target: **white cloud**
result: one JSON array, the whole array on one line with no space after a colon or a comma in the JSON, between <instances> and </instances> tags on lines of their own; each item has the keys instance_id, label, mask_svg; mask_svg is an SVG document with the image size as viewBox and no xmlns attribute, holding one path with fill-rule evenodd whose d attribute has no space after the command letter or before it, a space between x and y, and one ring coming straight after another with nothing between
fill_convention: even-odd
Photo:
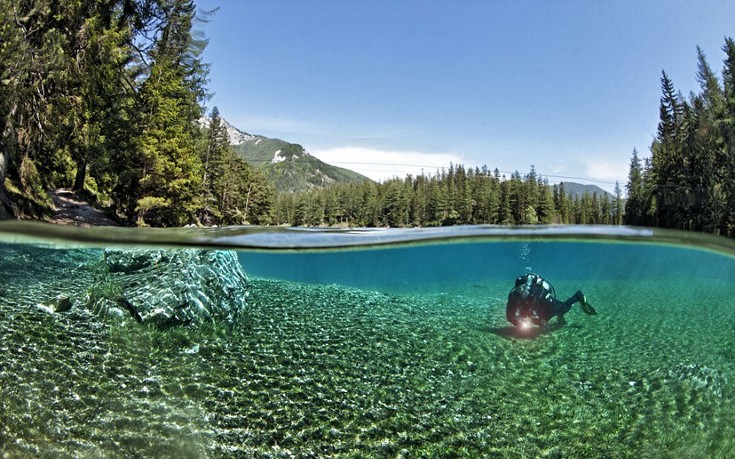
<instances>
[{"instance_id":1,"label":"white cloud","mask_svg":"<svg viewBox=\"0 0 735 459\"><path fill-rule=\"evenodd\" d=\"M599 181L608 183L595 183L595 184L612 193L614 190L616 180L623 191L626 185L629 166L629 162L626 160L611 159L602 157L603 158L588 158L583 160L585 171L585 176L593 180Z\"/></svg>"},{"instance_id":2,"label":"white cloud","mask_svg":"<svg viewBox=\"0 0 735 459\"><path fill-rule=\"evenodd\" d=\"M384 150L362 147L355 147L348 146L326 149L311 149L310 153L323 161L333 165L346 168L357 172L377 181L385 180L395 177L404 178L407 174L418 175L423 172L428 175L435 174L438 169L449 167L450 163L463 164L464 160L461 156L451 153L429 153L413 151Z\"/></svg>"},{"instance_id":3,"label":"white cloud","mask_svg":"<svg viewBox=\"0 0 735 459\"><path fill-rule=\"evenodd\" d=\"M626 179L628 174L629 165L627 160L614 160L607 158L598 158L594 159L585 159L584 162L586 176L596 180L610 181L612 182L617 181L621 182L621 186Z\"/></svg>"}]
</instances>

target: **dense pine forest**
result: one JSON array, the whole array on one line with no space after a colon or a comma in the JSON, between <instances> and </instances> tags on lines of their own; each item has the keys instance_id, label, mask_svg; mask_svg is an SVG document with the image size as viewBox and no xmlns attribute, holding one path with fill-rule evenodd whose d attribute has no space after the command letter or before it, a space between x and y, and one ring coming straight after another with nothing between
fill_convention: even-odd
<instances>
[{"instance_id":1,"label":"dense pine forest","mask_svg":"<svg viewBox=\"0 0 735 459\"><path fill-rule=\"evenodd\" d=\"M49 191L64 186L103 204L124 224L156 226L254 224L385 226L393 227L468 224L520 224L555 223L648 225L702 231L735 237L735 42L728 37L724 43L725 61L720 77L710 68L701 49L697 49L699 94L680 95L664 71L659 123L650 158L643 159L633 150L625 203L617 186L614 194L568 196L563 184L551 186L534 171L503 176L497 171L453 165L433 175L407 176L386 181L342 184L295 193L279 192L232 148L217 108L206 114L208 65L200 59L207 42L197 28L211 13L197 12L192 0L0 0L0 218L40 218L53 211Z\"/></svg>"},{"instance_id":2,"label":"dense pine forest","mask_svg":"<svg viewBox=\"0 0 735 459\"><path fill-rule=\"evenodd\" d=\"M726 37L723 48L725 58L720 80L708 63L702 50L697 48L697 76L701 89L699 93L693 93L687 98L675 90L674 84L664 71L661 80L662 95L660 106L660 119L656 137L651 147L651 157L643 161L634 149L630 165L629 180L627 185L628 197L625 208L625 220L626 224L664 227L700 231L735 237L735 40Z\"/></svg>"},{"instance_id":3,"label":"dense pine forest","mask_svg":"<svg viewBox=\"0 0 735 459\"><path fill-rule=\"evenodd\" d=\"M198 222L210 224L268 223L274 192L257 171L232 153L215 109L209 127L199 125L207 95L206 87L208 68L200 57L207 41L194 31L197 21L205 21L207 14L197 16L193 0L0 0L0 191L0 217L40 217L49 212L52 206L48 190L66 186L106 203L123 222L131 225L174 226Z\"/></svg>"},{"instance_id":4,"label":"dense pine forest","mask_svg":"<svg viewBox=\"0 0 735 459\"><path fill-rule=\"evenodd\" d=\"M538 176L533 165L530 173L524 176L516 172L509 177L501 176L497 169L490 173L486 167L465 169L463 165L452 166L431 176L422 175L397 178L380 183L344 184L298 193L279 193L274 214L274 222L301 226L340 225L373 227L440 226L463 224L618 224L622 222L623 202L618 186L615 198L606 193L587 193L573 198L566 191L563 183L552 187Z\"/></svg>"}]
</instances>

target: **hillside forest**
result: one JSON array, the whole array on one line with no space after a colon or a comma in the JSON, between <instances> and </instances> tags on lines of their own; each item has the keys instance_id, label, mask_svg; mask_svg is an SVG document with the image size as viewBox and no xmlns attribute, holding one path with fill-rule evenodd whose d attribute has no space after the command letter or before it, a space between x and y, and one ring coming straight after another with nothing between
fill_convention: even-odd
<instances>
[{"instance_id":1,"label":"hillside forest","mask_svg":"<svg viewBox=\"0 0 735 459\"><path fill-rule=\"evenodd\" d=\"M551 186L533 168L525 175L501 176L497 170L450 165L432 175L408 176L377 183L363 179L295 192L281 191L231 146L217 107L206 113L208 66L201 57L208 40L196 28L212 14L196 10L193 0L36 0L30 1L0 0L0 218L41 218L52 211L49 190L66 186L107 207L122 224L148 226L259 224L383 226L418 226L468 224L602 223L659 226L711 232L735 237L735 43L728 37L723 48L726 56L720 77L711 69L701 50L697 50L700 93L683 97L663 72L659 127L648 158L642 160L635 149L631 160L626 202L618 185L614 193L570 195L562 184Z\"/></svg>"},{"instance_id":2,"label":"hillside forest","mask_svg":"<svg viewBox=\"0 0 735 459\"><path fill-rule=\"evenodd\" d=\"M108 205L120 221L130 225L177 226L192 223L212 224L267 223L275 192L258 172L230 150L226 132L219 125L219 116L215 109L210 126L203 128L199 123L204 111L208 66L200 59L207 40L193 28L200 21L207 21L207 13L198 15L192 0L34 0L30 1L0 0L0 188L0 216L41 217L53 208L48 190L66 186Z\"/></svg>"}]
</instances>

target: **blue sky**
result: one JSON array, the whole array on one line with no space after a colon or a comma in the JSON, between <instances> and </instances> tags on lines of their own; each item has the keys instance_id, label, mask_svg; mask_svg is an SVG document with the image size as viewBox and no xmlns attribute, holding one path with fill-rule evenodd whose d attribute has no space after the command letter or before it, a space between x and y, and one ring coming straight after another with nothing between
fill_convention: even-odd
<instances>
[{"instance_id":1,"label":"blue sky","mask_svg":"<svg viewBox=\"0 0 735 459\"><path fill-rule=\"evenodd\" d=\"M381 179L445 167L451 162L527 173L532 165L552 183L564 180L593 183L611 191L616 180L625 186L632 149L646 157L657 126L661 69L665 69L680 92L699 91L696 79L696 45L701 46L714 70L722 69L724 37L735 36L735 1L444 1L316 0L284 1L196 0L199 10L219 9L207 24L199 25L210 41L203 58L211 65L209 90L214 94L207 106L217 106L224 117L239 129L304 145L310 153L324 160Z\"/></svg>"}]
</instances>

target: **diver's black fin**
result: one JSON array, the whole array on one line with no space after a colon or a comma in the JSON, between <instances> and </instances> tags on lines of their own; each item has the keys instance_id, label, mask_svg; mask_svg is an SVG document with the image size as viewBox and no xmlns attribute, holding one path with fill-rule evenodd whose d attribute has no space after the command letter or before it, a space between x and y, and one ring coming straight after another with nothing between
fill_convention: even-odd
<instances>
[{"instance_id":1,"label":"diver's black fin","mask_svg":"<svg viewBox=\"0 0 735 459\"><path fill-rule=\"evenodd\" d=\"M577 301L579 302L582 309L586 314L591 315L596 315L597 313L595 309L588 303L585 296L582 292L578 290L576 293Z\"/></svg>"},{"instance_id":2,"label":"diver's black fin","mask_svg":"<svg viewBox=\"0 0 735 459\"><path fill-rule=\"evenodd\" d=\"M597 313L595 309L590 305L586 302L582 302L581 305L584 312L589 315L596 315Z\"/></svg>"}]
</instances>

